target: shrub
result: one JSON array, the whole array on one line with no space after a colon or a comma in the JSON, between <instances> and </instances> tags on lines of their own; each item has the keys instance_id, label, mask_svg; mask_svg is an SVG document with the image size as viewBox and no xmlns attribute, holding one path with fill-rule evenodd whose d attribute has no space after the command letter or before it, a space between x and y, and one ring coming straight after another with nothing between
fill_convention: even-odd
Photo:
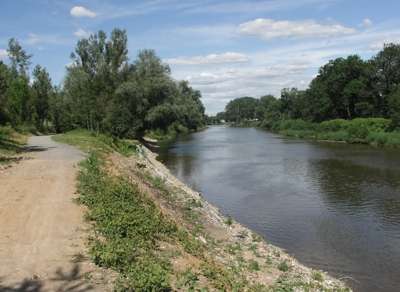
<instances>
[{"instance_id":1,"label":"shrub","mask_svg":"<svg viewBox=\"0 0 400 292\"><path fill-rule=\"evenodd\" d=\"M0 139L5 139L10 136L11 136L13 132L13 128L12 130L11 126L3 126L5 127L0 127Z\"/></svg>"},{"instance_id":2,"label":"shrub","mask_svg":"<svg viewBox=\"0 0 400 292\"><path fill-rule=\"evenodd\" d=\"M249 270L252 271L259 271L260 269L259 263L258 262L254 260L250 260L249 263Z\"/></svg>"},{"instance_id":3,"label":"shrub","mask_svg":"<svg viewBox=\"0 0 400 292\"><path fill-rule=\"evenodd\" d=\"M333 132L339 131L342 130L347 130L347 129L349 125L349 121L342 119L335 119L333 120L325 121L320 124L318 128L319 128L320 131Z\"/></svg>"},{"instance_id":4,"label":"shrub","mask_svg":"<svg viewBox=\"0 0 400 292\"><path fill-rule=\"evenodd\" d=\"M276 130L282 131L283 130L315 130L316 126L316 124L299 119L294 119L296 120L290 119L286 120L283 120L278 123L274 126Z\"/></svg>"},{"instance_id":5,"label":"shrub","mask_svg":"<svg viewBox=\"0 0 400 292\"><path fill-rule=\"evenodd\" d=\"M319 140L340 141L347 141L349 138L349 134L347 131L343 130L338 130L340 131L332 132L321 132L317 134L318 141Z\"/></svg>"},{"instance_id":6,"label":"shrub","mask_svg":"<svg viewBox=\"0 0 400 292\"><path fill-rule=\"evenodd\" d=\"M286 260L282 261L278 266L278 269L283 272L287 272L290 268Z\"/></svg>"}]
</instances>

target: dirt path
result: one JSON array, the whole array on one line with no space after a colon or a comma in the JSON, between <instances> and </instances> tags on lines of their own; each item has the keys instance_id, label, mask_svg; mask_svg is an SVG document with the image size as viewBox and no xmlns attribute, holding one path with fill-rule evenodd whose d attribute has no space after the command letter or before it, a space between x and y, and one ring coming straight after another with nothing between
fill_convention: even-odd
<instances>
[{"instance_id":1,"label":"dirt path","mask_svg":"<svg viewBox=\"0 0 400 292\"><path fill-rule=\"evenodd\" d=\"M26 160L0 174L0 291L85 291L100 290L92 288L86 279L91 266L86 260L81 261L84 245L85 236L83 218L83 209L72 201L75 196L75 179L77 172L76 164L83 158L83 153L70 146L56 143L48 136L30 137L29 143L32 159Z\"/></svg>"}]
</instances>

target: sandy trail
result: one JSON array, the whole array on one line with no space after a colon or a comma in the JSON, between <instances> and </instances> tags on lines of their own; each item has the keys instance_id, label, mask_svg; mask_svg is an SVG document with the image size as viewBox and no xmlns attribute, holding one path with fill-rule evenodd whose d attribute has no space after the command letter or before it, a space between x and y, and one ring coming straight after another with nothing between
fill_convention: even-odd
<instances>
[{"instance_id":1,"label":"sandy trail","mask_svg":"<svg viewBox=\"0 0 400 292\"><path fill-rule=\"evenodd\" d=\"M86 282L88 268L87 264L76 261L84 251L85 246L84 242L85 238L83 215L83 209L72 201L75 196L75 179L77 172L76 164L83 158L83 153L70 146L57 143L48 136L30 137L29 143L32 159L26 160L0 174L0 291L84 291L95 290Z\"/></svg>"}]
</instances>

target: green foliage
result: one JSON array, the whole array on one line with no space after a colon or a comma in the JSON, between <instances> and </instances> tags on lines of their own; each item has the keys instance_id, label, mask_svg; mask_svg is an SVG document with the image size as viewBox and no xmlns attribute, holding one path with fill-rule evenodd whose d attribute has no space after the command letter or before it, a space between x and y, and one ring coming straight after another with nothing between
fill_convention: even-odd
<instances>
[{"instance_id":1,"label":"green foliage","mask_svg":"<svg viewBox=\"0 0 400 292\"><path fill-rule=\"evenodd\" d=\"M100 134L86 130L82 129L77 129L63 134L58 135L51 137L56 141L76 146L82 150L86 152L94 151L107 152L116 151L126 156L128 156L136 152L137 147L136 141L130 140L125 140L117 139L111 136L104 134Z\"/></svg>"},{"instance_id":2,"label":"green foliage","mask_svg":"<svg viewBox=\"0 0 400 292\"><path fill-rule=\"evenodd\" d=\"M240 123L243 120L250 120L258 118L256 114L256 109L258 105L258 99L250 97L242 97L233 100L229 102L226 106L225 111L225 119L230 122Z\"/></svg>"},{"instance_id":3,"label":"green foliage","mask_svg":"<svg viewBox=\"0 0 400 292\"><path fill-rule=\"evenodd\" d=\"M26 142L27 136L23 134L17 132L10 126L0 126L0 164L7 164L20 159L16 155L21 151Z\"/></svg>"},{"instance_id":4,"label":"green foliage","mask_svg":"<svg viewBox=\"0 0 400 292\"><path fill-rule=\"evenodd\" d=\"M144 291L166 291L170 290L169 282L170 264L157 257L158 241L167 240L177 231L177 227L160 213L157 207L147 197L140 193L136 187L121 178L111 178L101 169L102 163L98 154L91 153L89 157L81 164L82 170L79 177L80 202L88 207L88 219L94 222L96 231L100 236L93 239L90 252L95 262L99 265L117 270L121 275L118 281L118 289L122 291L133 289Z\"/></svg>"},{"instance_id":5,"label":"green foliage","mask_svg":"<svg viewBox=\"0 0 400 292\"><path fill-rule=\"evenodd\" d=\"M284 261L283 261L278 265L278 269L283 272L287 272L290 268L290 267L285 259Z\"/></svg>"},{"instance_id":6,"label":"green foliage","mask_svg":"<svg viewBox=\"0 0 400 292\"><path fill-rule=\"evenodd\" d=\"M388 132L392 124L391 120L382 118L359 118L352 120L337 119L323 122L319 124L317 123L312 123L301 120L282 120L274 124L274 129L280 133L291 137L331 141L342 141L352 143L361 143L375 145L397 146L400 145L399 136L399 132Z\"/></svg>"},{"instance_id":7,"label":"green foliage","mask_svg":"<svg viewBox=\"0 0 400 292\"><path fill-rule=\"evenodd\" d=\"M279 131L290 130L300 131L307 130L314 130L316 127L317 126L309 122L307 122L303 120L298 119L296 120L292 120L288 119L290 120L282 120L282 121L275 125L274 129Z\"/></svg>"},{"instance_id":8,"label":"green foliage","mask_svg":"<svg viewBox=\"0 0 400 292\"><path fill-rule=\"evenodd\" d=\"M379 135L379 141L373 141L373 136L380 132L400 130L400 90L398 86L400 82L400 44L388 44L371 60L365 61L355 54L344 58L338 58L330 61L320 68L318 75L312 80L308 89L304 90L299 90L295 88L286 88L281 91L280 100L269 94L258 99L250 98L238 98L228 103L223 114L228 117L227 119L240 125L241 120L252 119L255 113L261 127L274 130L293 137L345 141L355 143L365 143L370 140L372 144L383 144L385 135Z\"/></svg>"},{"instance_id":9,"label":"green foliage","mask_svg":"<svg viewBox=\"0 0 400 292\"><path fill-rule=\"evenodd\" d=\"M163 63L153 50L142 50L131 64L128 59L128 42L126 30L114 29L109 37L101 31L79 40L71 57L73 62L68 66L62 89L53 87L50 77L46 70L38 65L34 68L32 81L30 85L29 69L31 57L21 46L17 40L10 38L8 51L10 67L0 61L0 126L10 122L15 127L22 125L32 125L36 128L34 132L55 132L59 133L78 128L82 128L99 133L106 133L119 138L141 138L146 131L161 131L175 134L202 128L205 122L204 108L202 104L200 92L191 88L186 81L177 82L171 78L169 66Z\"/></svg>"},{"instance_id":10,"label":"green foliage","mask_svg":"<svg viewBox=\"0 0 400 292\"><path fill-rule=\"evenodd\" d=\"M48 73L45 69L38 65L34 69L33 76L34 78L32 86L32 96L33 116L33 120L37 129L40 130L44 130L44 124L46 120L49 116L49 102L54 92L50 77Z\"/></svg>"},{"instance_id":11,"label":"green foliage","mask_svg":"<svg viewBox=\"0 0 400 292\"><path fill-rule=\"evenodd\" d=\"M231 226L233 224L233 220L232 217L228 216L225 220L225 224L228 224L226 225Z\"/></svg>"},{"instance_id":12,"label":"green foliage","mask_svg":"<svg viewBox=\"0 0 400 292\"><path fill-rule=\"evenodd\" d=\"M324 278L322 273L318 271L313 271L312 276L312 277L315 281L322 282Z\"/></svg>"},{"instance_id":13,"label":"green foliage","mask_svg":"<svg viewBox=\"0 0 400 292\"><path fill-rule=\"evenodd\" d=\"M400 88L398 88L392 92L389 96L388 100L389 114L392 121L391 128L392 129L396 130L400 130Z\"/></svg>"},{"instance_id":14,"label":"green foliage","mask_svg":"<svg viewBox=\"0 0 400 292\"><path fill-rule=\"evenodd\" d=\"M260 269L259 263L256 261L252 259L252 260L249 261L249 270L252 271L259 271Z\"/></svg>"},{"instance_id":15,"label":"green foliage","mask_svg":"<svg viewBox=\"0 0 400 292\"><path fill-rule=\"evenodd\" d=\"M181 289L185 289L185 291L195 291L196 285L199 279L197 274L192 271L192 269L189 269L185 271L180 275L180 279L178 281L177 288Z\"/></svg>"},{"instance_id":16,"label":"green foliage","mask_svg":"<svg viewBox=\"0 0 400 292\"><path fill-rule=\"evenodd\" d=\"M348 121L343 119L335 119L333 120L325 121L321 123L320 123L319 127L320 131L331 132L335 132L343 130L347 130L348 125Z\"/></svg>"},{"instance_id":17,"label":"green foliage","mask_svg":"<svg viewBox=\"0 0 400 292\"><path fill-rule=\"evenodd\" d=\"M78 43L73 56L74 63L68 70L64 88L67 104L71 105L70 113L73 124L79 127L108 133L120 138L127 138L142 137L145 132L158 130L164 132L175 130L180 127L192 130L196 130L204 124L204 108L200 100L201 94L188 86L187 82L176 82L171 78L169 66L163 63L153 50L144 50L140 51L135 61L130 65L127 56L128 52L126 32L117 29L112 32L110 40L102 30L87 39L81 39Z\"/></svg>"}]
</instances>

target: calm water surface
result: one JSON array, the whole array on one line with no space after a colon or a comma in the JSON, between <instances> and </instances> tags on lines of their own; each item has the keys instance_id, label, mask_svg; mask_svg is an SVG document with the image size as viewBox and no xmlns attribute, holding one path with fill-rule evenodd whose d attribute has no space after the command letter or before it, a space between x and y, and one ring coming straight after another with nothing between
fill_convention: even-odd
<instances>
[{"instance_id":1,"label":"calm water surface","mask_svg":"<svg viewBox=\"0 0 400 292\"><path fill-rule=\"evenodd\" d=\"M357 291L400 291L400 151L334 143L318 143L289 139L253 128L233 128L218 126L183 138L161 151L160 159L181 179L202 193L205 198L219 207L223 213L228 214L264 236L268 241L285 249L304 264L327 271L346 280Z\"/></svg>"}]
</instances>

